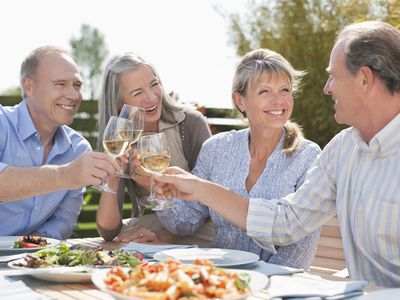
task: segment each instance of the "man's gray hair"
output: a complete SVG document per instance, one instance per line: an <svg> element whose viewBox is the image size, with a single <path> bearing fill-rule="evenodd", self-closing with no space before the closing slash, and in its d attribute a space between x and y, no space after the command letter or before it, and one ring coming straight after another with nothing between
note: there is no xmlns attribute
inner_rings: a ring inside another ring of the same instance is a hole
<svg viewBox="0 0 400 300"><path fill-rule="evenodd" d="M387 23L379 21L368 21L357 23L346 26L339 34L336 43L344 42L346 66L353 75L363 66L368 66L382 81L391 94L400 93L400 30Z"/></svg>
<svg viewBox="0 0 400 300"><path fill-rule="evenodd" d="M43 46L35 49L29 53L27 57L24 60L21 65L20 74L20 81L22 97L26 97L23 85L23 78L28 77L33 78L35 75L39 65L40 59L43 55L54 53L59 53L69 55L69 53L64 49L56 46L46 45L48 46Z"/></svg>

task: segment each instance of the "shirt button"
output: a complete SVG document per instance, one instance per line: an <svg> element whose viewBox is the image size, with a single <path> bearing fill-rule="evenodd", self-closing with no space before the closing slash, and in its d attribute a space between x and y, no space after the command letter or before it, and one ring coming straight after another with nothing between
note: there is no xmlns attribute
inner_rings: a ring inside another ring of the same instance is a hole
<svg viewBox="0 0 400 300"><path fill-rule="evenodd" d="M39 146L36 147L38 151L39 150L42 148Z"/></svg>
<svg viewBox="0 0 400 300"><path fill-rule="evenodd" d="M35 209L38 210L40 208L37 206L35 206Z"/></svg>

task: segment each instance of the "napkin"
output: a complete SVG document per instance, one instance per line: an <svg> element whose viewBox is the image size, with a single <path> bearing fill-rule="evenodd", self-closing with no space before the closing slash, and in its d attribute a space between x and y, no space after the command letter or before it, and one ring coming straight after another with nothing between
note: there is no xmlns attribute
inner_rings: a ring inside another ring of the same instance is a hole
<svg viewBox="0 0 400 300"><path fill-rule="evenodd" d="M256 271L257 271L266 275L266 276L279 275L287 275L304 272L303 269L298 269L279 265L268 263L264 261L259 260L257 262L245 265L241 265L240 268L241 269Z"/></svg>
<svg viewBox="0 0 400 300"><path fill-rule="evenodd" d="M333 281L322 279L316 276L299 274L295 276L271 276L268 289L268 293L272 299L275 298L306 299L308 298L313 299L324 299L328 300L345 299L345 298L358 296L363 294L363 290L368 283L365 281Z"/></svg>
<svg viewBox="0 0 400 300"><path fill-rule="evenodd" d="M24 282L20 280L16 281L8 280L4 276L0 276L0 299L5 300L17 300L21 299L40 300L47 300L51 299L44 295L42 295L34 291L30 288L26 286Z"/></svg>
<svg viewBox="0 0 400 300"><path fill-rule="evenodd" d="M189 245L167 244L163 245L151 244L147 244L132 242L131 242L125 246L120 249L127 252L131 252L136 251L141 253L147 258L153 258L153 255L158 252L171 249L177 249L192 248L196 247L197 249L197 245Z"/></svg>

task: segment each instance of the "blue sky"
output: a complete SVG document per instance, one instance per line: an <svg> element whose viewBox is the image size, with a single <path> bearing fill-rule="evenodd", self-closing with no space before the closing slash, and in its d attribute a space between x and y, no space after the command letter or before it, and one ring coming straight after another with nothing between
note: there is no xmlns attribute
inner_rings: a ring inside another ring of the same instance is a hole
<svg viewBox="0 0 400 300"><path fill-rule="evenodd" d="M227 22L212 6L217 6L225 12L243 11L248 1L244 0L115 0L111 1L99 0L71 0L67 1L45 0L13 0L0 2L0 22L2 46L0 61L0 91L19 85L19 67L23 59L32 49L45 44L53 44L69 49L69 40L73 37L79 37L81 24L86 23L96 28L105 35L105 40L111 55L127 51L133 51L144 57L156 66L167 90L175 90L183 101L195 101L208 107L231 107L230 91L233 72L238 59L233 48L229 43Z"/></svg>

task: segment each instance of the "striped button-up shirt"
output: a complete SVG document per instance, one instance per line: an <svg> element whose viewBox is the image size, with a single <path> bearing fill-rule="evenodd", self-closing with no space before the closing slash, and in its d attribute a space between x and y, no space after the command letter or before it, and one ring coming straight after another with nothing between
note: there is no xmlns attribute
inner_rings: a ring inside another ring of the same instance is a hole
<svg viewBox="0 0 400 300"><path fill-rule="evenodd" d="M338 215L346 261L350 276L354 279L364 279L383 286L400 286L400 113L395 118L373 137L369 143L364 142L355 128L344 129L328 144L308 172L305 182L298 191L284 198L267 201L255 198L250 199L247 220L247 230L249 235L253 237L263 246L272 249L274 244L281 245L292 243L321 226L336 214Z"/></svg>

